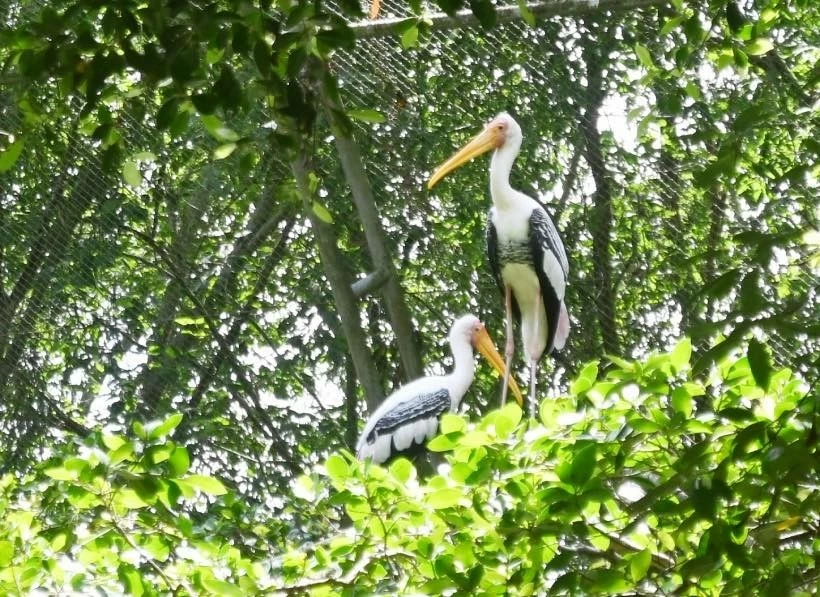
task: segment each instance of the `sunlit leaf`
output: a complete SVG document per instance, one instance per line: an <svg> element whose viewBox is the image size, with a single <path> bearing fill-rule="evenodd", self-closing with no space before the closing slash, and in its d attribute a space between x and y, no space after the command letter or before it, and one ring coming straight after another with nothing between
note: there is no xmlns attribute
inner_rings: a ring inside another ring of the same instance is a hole
<svg viewBox="0 0 820 597"><path fill-rule="evenodd" d="M426 497L426 501L432 508L437 509L448 508L459 504L462 498L462 493L460 489L447 487L433 492Z"/></svg>
<svg viewBox="0 0 820 597"><path fill-rule="evenodd" d="M359 108L357 109L352 109L347 112L351 118L365 122L374 123L383 123L386 119L382 113L376 110L364 108Z"/></svg>
<svg viewBox="0 0 820 597"><path fill-rule="evenodd" d="M190 458L187 449L182 446L176 446L170 455L169 460L169 464L171 471L174 476L181 476L187 472L190 466Z"/></svg>
<svg viewBox="0 0 820 597"><path fill-rule="evenodd" d="M642 65L650 69L655 67L655 65L651 55L647 47L640 44L635 44L635 52L638 58Z"/></svg>
<svg viewBox="0 0 820 597"><path fill-rule="evenodd" d="M171 433L179 424L183 420L183 415L180 413L174 413L162 422L147 427L146 430L147 430L149 439L159 439L164 437Z"/></svg>
<svg viewBox="0 0 820 597"><path fill-rule="evenodd" d="M752 56L756 56L764 54L775 48L771 40L767 38L757 38L746 44L746 52Z"/></svg>
<svg viewBox="0 0 820 597"><path fill-rule="evenodd" d="M22 137L17 139L0 152L0 173L7 171L12 168L20 156L24 147L24 140Z"/></svg>
<svg viewBox="0 0 820 597"><path fill-rule="evenodd" d="M328 224L333 224L333 215L329 212L325 206L317 201L314 201L312 205L312 209L314 213L319 219Z"/></svg>
<svg viewBox="0 0 820 597"><path fill-rule="evenodd" d="M218 480L212 477L200 475L192 475L184 478L185 483L210 495L217 496L227 493L227 490L223 484Z"/></svg>
<svg viewBox="0 0 820 597"><path fill-rule="evenodd" d="M336 481L344 481L349 476L350 472L349 466L343 457L337 454L333 454L326 459L325 468L330 478Z"/></svg>
<svg viewBox="0 0 820 597"><path fill-rule="evenodd" d="M213 159L218 160L224 159L231 155L235 151L237 147L237 143L225 143L216 148L213 152Z"/></svg>
<svg viewBox="0 0 820 597"><path fill-rule="evenodd" d="M650 549L645 549L631 557L630 562L630 573L633 580L637 582L643 579L648 573L652 560L652 555Z"/></svg>
<svg viewBox="0 0 820 597"><path fill-rule="evenodd" d="M126 183L132 187L138 187L142 184L143 178L139 168L134 161L129 160L124 163L122 167L122 175Z"/></svg>

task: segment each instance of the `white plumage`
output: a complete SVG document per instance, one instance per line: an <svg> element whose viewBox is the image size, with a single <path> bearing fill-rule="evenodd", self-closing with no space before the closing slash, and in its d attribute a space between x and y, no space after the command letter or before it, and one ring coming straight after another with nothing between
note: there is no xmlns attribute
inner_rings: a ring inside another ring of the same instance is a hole
<svg viewBox="0 0 820 597"><path fill-rule="evenodd" d="M535 385L537 364L543 354L563 348L569 335L570 321L564 300L568 273L568 262L565 250L557 230L543 205L511 187L508 177L519 151L522 139L521 128L509 114L501 113L488 124L483 131L435 170L428 184L430 188L452 170L483 153L493 150L490 168L490 188L493 205L489 213L487 236L488 252L491 269L505 300L507 327L506 358L509 365L514 352L512 316L520 320L522 341L530 363L530 410L535 413ZM506 383L501 395L504 402L507 387Z"/></svg>
<svg viewBox="0 0 820 597"><path fill-rule="evenodd" d="M453 323L449 336L449 340L454 359L454 369L449 375L424 377L413 381L394 392L380 405L366 423L356 446L357 457L362 460L369 458L376 463L382 463L399 453L423 444L437 433L440 418L444 412L455 411L474 378L475 368L473 348L477 349L504 375L503 361L491 341L481 321L473 315L466 315L459 318ZM512 390L518 392L517 385Z"/></svg>

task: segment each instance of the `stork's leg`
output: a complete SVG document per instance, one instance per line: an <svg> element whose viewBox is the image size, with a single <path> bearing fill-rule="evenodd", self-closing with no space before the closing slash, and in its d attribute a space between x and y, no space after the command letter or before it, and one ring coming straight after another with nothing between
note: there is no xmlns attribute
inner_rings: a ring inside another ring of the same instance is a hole
<svg viewBox="0 0 820 597"><path fill-rule="evenodd" d="M535 307L535 311L533 315L534 327L532 338L529 346L525 347L527 351L530 362L530 392L529 399L530 417L535 419L536 413L536 387L537 365L539 355L537 351L537 344L540 332L539 327L539 316L542 305L542 298L539 291L537 299L534 303Z"/></svg>
<svg viewBox="0 0 820 597"><path fill-rule="evenodd" d="M512 291L510 285L505 285L506 330L506 340L505 355L506 359L501 398L501 407L505 404L511 372L511 365L514 352L514 343L512 313Z"/></svg>

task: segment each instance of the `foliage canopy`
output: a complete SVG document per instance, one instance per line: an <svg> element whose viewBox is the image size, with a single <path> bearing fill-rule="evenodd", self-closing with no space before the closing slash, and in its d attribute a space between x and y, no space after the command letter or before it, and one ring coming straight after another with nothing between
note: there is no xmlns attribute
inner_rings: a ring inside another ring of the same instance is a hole
<svg viewBox="0 0 820 597"><path fill-rule="evenodd" d="M597 9L557 1L519 7L480 0L384 1L380 21L365 22L359 2L188 1L0 0L0 454L0 581L5 592L88 590L247 594L255 592L557 592L768 593L817 591L817 466L818 288L818 81L820 5L803 0L702 1L601 0ZM431 167L500 109L513 111L526 133L513 181L547 203L563 233L572 268L567 300L574 327L567 349L545 367L540 422L521 421L516 409L493 410L498 382L482 370L468 398L476 423L449 416L432 448L448 453L450 469L422 484L405 460L385 469L363 467L348 455L363 410L428 364L448 359L444 338L453 316L475 311L500 338L502 309L484 258L485 164L472 165L428 196L423 185Z"/></svg>

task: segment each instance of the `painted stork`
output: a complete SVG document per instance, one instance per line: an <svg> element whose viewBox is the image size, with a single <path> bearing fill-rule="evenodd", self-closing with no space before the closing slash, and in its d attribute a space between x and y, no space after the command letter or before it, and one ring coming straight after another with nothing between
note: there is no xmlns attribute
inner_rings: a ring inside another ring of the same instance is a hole
<svg viewBox="0 0 820 597"><path fill-rule="evenodd" d="M505 301L507 338L505 355L509 366L514 352L513 315L520 324L523 344L530 366L530 415L535 413L535 385L537 364L543 354L562 349L569 334L570 322L564 301L568 270L565 248L553 223L543 204L510 187L509 176L522 142L522 131L517 122L507 113L500 113L477 135L435 170L428 182L429 189L450 172L483 153L493 150L490 166L490 192L493 204L488 216L487 245L491 270ZM502 405L506 397L507 382L502 387ZM510 376L507 366L505 376Z"/></svg>
<svg viewBox="0 0 820 597"><path fill-rule="evenodd" d="M454 359L454 369L449 375L424 377L413 381L397 390L384 401L368 420L357 443L357 457L362 460L369 457L375 463L380 464L398 454L420 446L437 433L440 418L444 412L454 412L473 380L475 371L473 348L477 349L503 377L508 378L503 361L481 321L473 315L464 315L453 323L449 336L449 340ZM509 377L510 385L518 403L523 407L523 397L514 379Z"/></svg>

